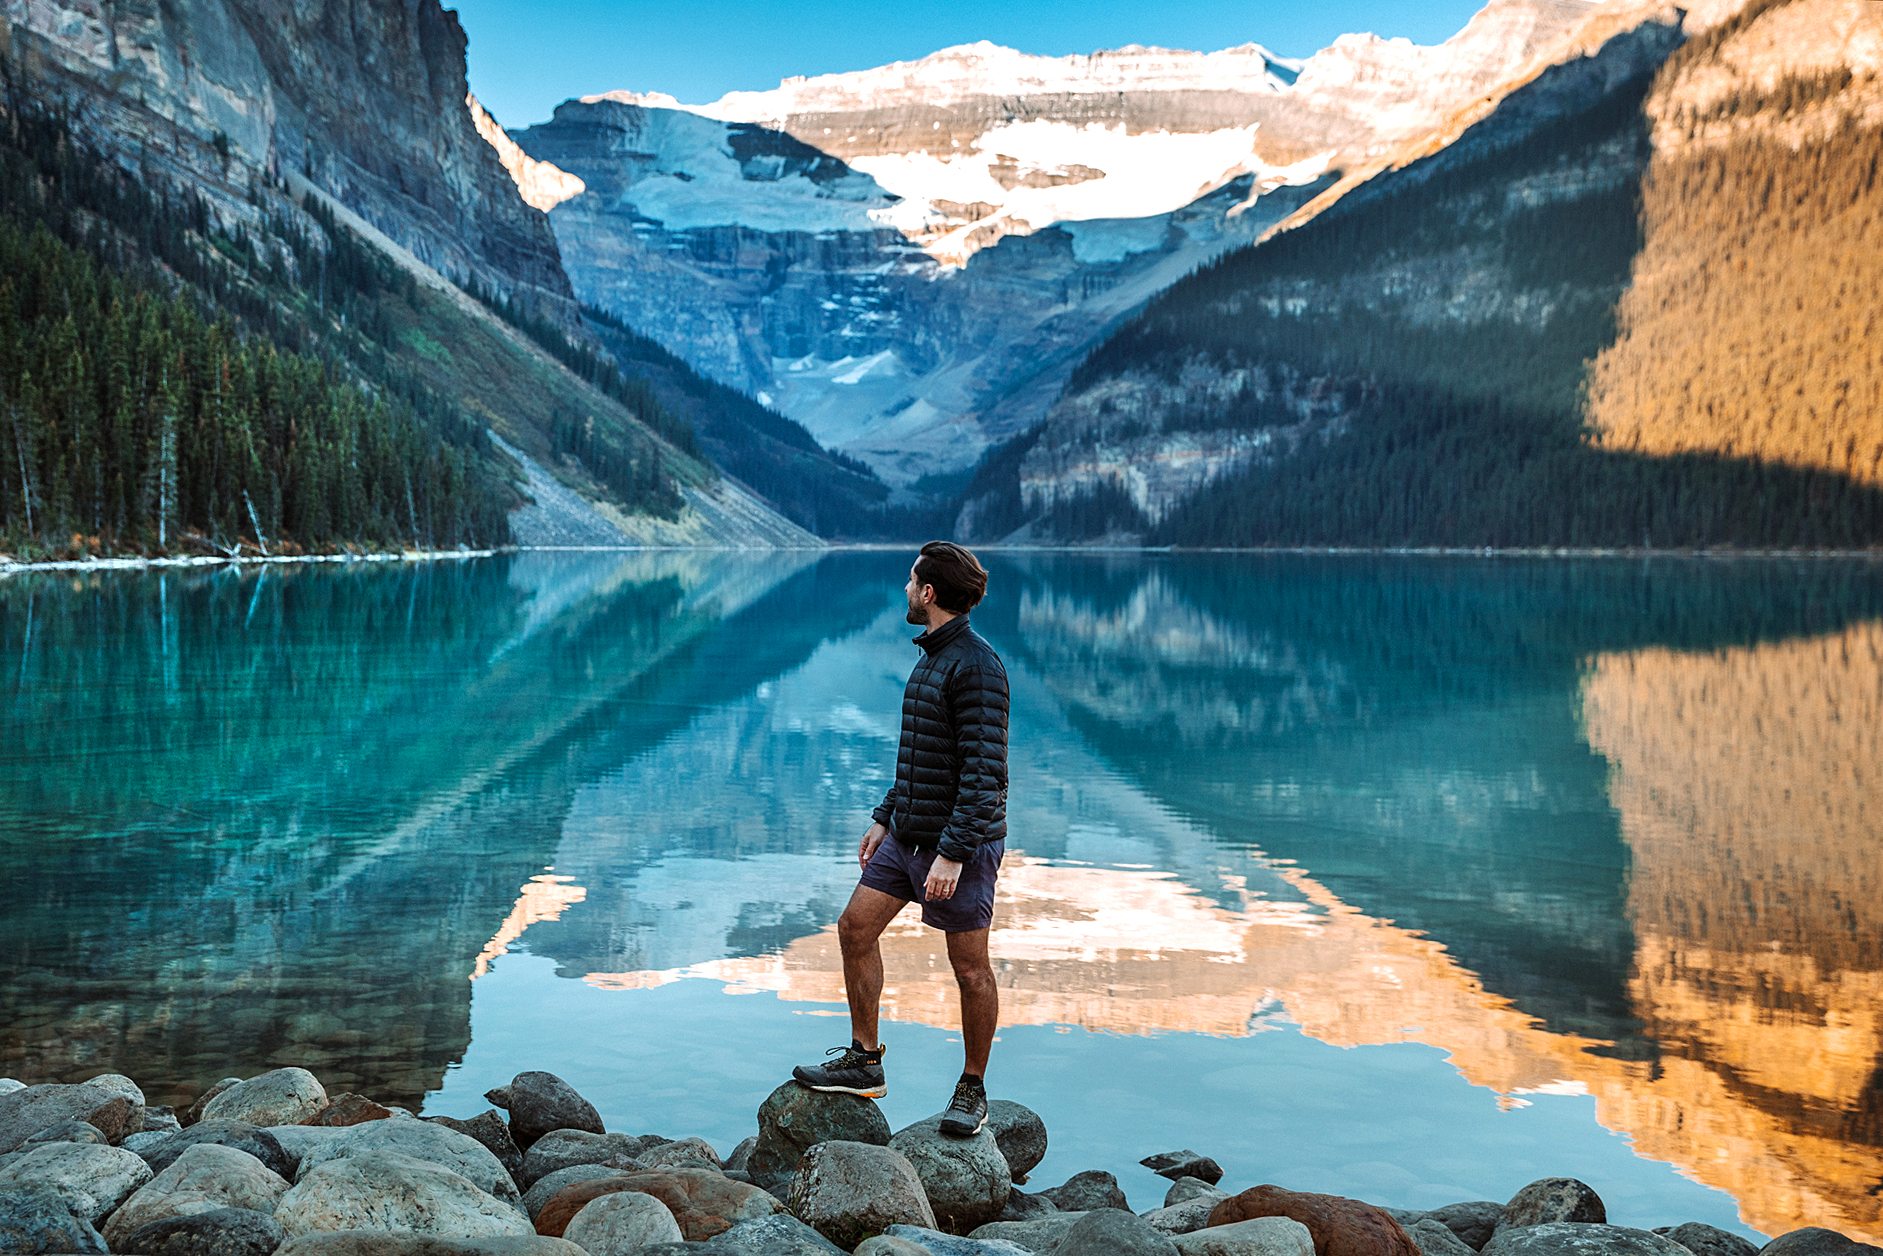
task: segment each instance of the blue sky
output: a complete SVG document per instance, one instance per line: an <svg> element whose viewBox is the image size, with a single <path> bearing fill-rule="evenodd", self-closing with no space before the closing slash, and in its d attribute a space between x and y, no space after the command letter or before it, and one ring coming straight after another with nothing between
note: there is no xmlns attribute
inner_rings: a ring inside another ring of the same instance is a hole
<svg viewBox="0 0 1883 1256"><path fill-rule="evenodd" d="M1483 0L1325 0L1315 3L1274 0L1061 0L1057 3L976 5L891 3L886 0L832 0L812 6L762 3L758 0L661 0L628 4L616 0L456 0L469 40L470 87L506 127L546 120L556 104L572 96L614 89L665 91L691 104L715 99L729 90L774 88L782 77L859 69L924 55L942 47L985 39L1041 55L1084 53L1131 43L1211 50L1253 41L1287 56L1307 56L1345 31L1362 31L1440 43L1464 24Z"/></svg>

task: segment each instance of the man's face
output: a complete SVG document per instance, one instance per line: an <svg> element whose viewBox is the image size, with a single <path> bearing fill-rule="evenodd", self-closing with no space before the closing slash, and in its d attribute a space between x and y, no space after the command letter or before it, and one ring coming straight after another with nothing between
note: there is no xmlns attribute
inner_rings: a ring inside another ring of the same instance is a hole
<svg viewBox="0 0 1883 1256"><path fill-rule="evenodd" d="M924 596L925 590L932 599L932 586L923 585L918 578L914 567L912 564L908 582L905 588L908 602L906 621L911 624L925 625L927 621L927 609Z"/></svg>

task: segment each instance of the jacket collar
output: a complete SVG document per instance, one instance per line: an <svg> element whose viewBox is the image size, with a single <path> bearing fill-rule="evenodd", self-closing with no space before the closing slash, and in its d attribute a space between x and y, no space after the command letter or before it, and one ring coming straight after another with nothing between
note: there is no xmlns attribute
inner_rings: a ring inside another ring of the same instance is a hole
<svg viewBox="0 0 1883 1256"><path fill-rule="evenodd" d="M969 616L961 613L940 627L927 631L913 639L913 643L921 647L931 657L950 644L969 628Z"/></svg>

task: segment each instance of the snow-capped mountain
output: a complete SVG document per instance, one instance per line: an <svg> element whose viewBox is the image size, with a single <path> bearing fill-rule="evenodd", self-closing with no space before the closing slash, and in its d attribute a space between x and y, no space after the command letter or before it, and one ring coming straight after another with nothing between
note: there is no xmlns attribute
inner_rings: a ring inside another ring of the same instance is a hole
<svg viewBox="0 0 1883 1256"><path fill-rule="evenodd" d="M1591 0L1495 0L1438 48L1351 34L1306 61L1288 61L1255 44L1209 53L1133 47L1076 57L1036 57L982 42L871 70L788 80L772 91L734 93L708 105L685 105L659 93L613 92L564 103L551 122L509 133L518 151L505 160L534 204L547 209L577 294L615 313L710 375L747 390L899 484L965 467L991 442L1029 426L1050 404L1078 354L1119 317L1191 269L1280 221L1349 172L1436 128L1459 109L1574 51L1576 31L1605 7Z"/></svg>

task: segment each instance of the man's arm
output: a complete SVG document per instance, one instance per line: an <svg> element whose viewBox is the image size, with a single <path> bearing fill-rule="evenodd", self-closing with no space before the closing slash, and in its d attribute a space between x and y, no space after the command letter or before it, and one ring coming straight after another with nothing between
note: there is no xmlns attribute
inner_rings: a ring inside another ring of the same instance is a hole
<svg viewBox="0 0 1883 1256"><path fill-rule="evenodd" d="M1008 783L1007 750L1009 704L1008 681L997 662L992 666L977 664L956 674L951 681L958 751L961 757L961 771L954 809L938 843L938 858L965 865L988 836L989 830L1003 810Z"/></svg>

